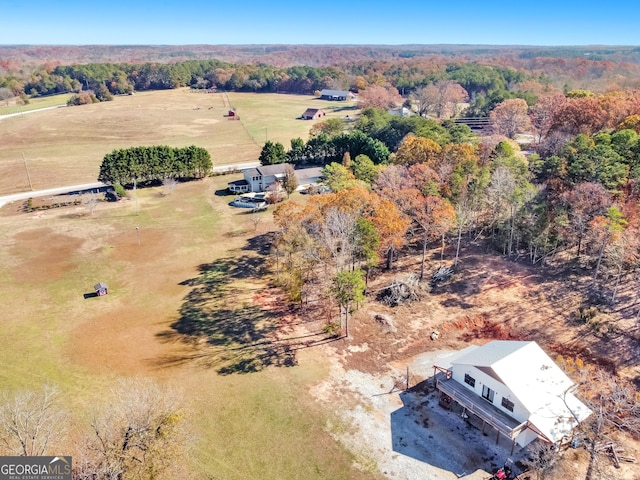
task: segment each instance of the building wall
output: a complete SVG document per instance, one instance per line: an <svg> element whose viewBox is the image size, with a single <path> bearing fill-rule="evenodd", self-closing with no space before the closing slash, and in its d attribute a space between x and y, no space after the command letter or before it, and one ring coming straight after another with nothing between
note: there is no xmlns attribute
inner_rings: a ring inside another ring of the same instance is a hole
<svg viewBox="0 0 640 480"><path fill-rule="evenodd" d="M538 438L538 436L535 432L530 429L527 429L522 432L516 437L516 443L522 447L524 447Z"/></svg>
<svg viewBox="0 0 640 480"><path fill-rule="evenodd" d="M244 173L244 177L246 181L250 184L250 192L263 192L268 187L276 181L276 177L274 175L260 176L252 177L248 173Z"/></svg>
<svg viewBox="0 0 640 480"><path fill-rule="evenodd" d="M470 365L458 364L452 364L453 379L466 388L471 390L480 397L482 398L483 384L495 392L492 404L496 407L515 419L521 422L528 420L530 413L505 385L485 373ZM512 412L501 406L503 396L515 404ZM465 383L465 373L475 379L475 386L471 387L469 384Z"/></svg>

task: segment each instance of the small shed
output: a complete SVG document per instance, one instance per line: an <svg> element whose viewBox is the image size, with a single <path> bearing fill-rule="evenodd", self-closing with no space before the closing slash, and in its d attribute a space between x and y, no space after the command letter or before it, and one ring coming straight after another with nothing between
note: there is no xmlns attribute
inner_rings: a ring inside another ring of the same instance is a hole
<svg viewBox="0 0 640 480"><path fill-rule="evenodd" d="M94 289L97 295L100 296L107 295L108 293L108 288L107 284L101 282L95 285L94 284Z"/></svg>
<svg viewBox="0 0 640 480"><path fill-rule="evenodd" d="M309 108L299 117L305 120L313 120L325 116L325 112L323 110L314 108Z"/></svg>

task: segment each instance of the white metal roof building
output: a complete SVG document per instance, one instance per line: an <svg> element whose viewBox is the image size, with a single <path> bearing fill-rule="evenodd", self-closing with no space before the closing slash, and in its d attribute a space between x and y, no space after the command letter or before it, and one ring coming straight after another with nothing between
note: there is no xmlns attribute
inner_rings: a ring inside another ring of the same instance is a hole
<svg viewBox="0 0 640 480"><path fill-rule="evenodd" d="M480 412L479 416L523 447L538 437L557 443L570 434L579 421L583 421L592 413L572 392L575 385L537 344L531 341L503 341L495 340L480 347L471 346L461 352L451 363L451 380L437 383L440 390L474 413L474 408Z"/></svg>

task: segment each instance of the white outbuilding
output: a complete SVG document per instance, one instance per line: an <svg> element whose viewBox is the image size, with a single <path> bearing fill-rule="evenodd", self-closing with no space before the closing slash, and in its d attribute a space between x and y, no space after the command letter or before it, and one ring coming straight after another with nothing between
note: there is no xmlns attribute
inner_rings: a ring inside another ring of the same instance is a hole
<svg viewBox="0 0 640 480"><path fill-rule="evenodd" d="M574 395L575 384L534 341L508 341L494 340L482 346L471 346L462 351L451 362L450 368L434 367L442 373L437 380L437 387L441 395L458 403L468 412L477 415L483 423L491 425L501 434L523 447L538 438L554 443L561 442L569 438L574 428L591 415L592 411Z"/></svg>

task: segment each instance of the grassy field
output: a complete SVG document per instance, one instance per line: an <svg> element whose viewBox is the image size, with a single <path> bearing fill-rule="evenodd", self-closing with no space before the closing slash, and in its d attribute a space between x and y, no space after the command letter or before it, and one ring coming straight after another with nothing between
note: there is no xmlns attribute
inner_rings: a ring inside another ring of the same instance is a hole
<svg viewBox="0 0 640 480"><path fill-rule="evenodd" d="M4 233L0 238L0 300L3 306L0 333L1 382L4 389L34 389L46 384L58 387L65 405L81 419L88 405L100 398L120 377L147 376L180 392L189 413L187 421L195 439L187 460L196 478L253 479L315 479L376 478L352 468L352 458L326 431L327 422L335 423L331 412L323 412L309 398L308 389L326 375L327 367L312 349L300 351L296 366L252 348L252 343L267 342L284 317L266 304L265 241L272 226L271 212L261 212L257 224L246 211L227 206L232 197L219 195L230 177L216 177L180 185L172 195L162 195L160 189L138 189L139 215L133 200L99 204L92 216L82 205L23 214L16 205L5 206L0 213ZM84 298L100 280L109 284L109 296ZM180 331L185 325L192 336Z"/></svg>
<svg viewBox="0 0 640 480"><path fill-rule="evenodd" d="M103 157L114 149L142 145L164 144L179 147L193 144L209 149L215 165L222 165L256 161L266 138L283 143L288 148L290 138L299 137L306 139L314 121L297 120L307 107L325 108L329 117L355 114L349 104L324 101L300 95L221 93L213 94L195 93L188 89L144 92L131 96L120 96L109 102L43 111L0 120L0 196L29 190L28 170L34 190L91 182L96 180ZM226 116L230 104L236 108L241 121L230 121Z"/></svg>
<svg viewBox="0 0 640 480"><path fill-rule="evenodd" d="M61 94L59 95L55 95L39 98L30 99L29 104L25 105L17 105L10 102L9 106L0 105L0 116L10 114L32 111L34 110L56 106L66 105L72 94Z"/></svg>

